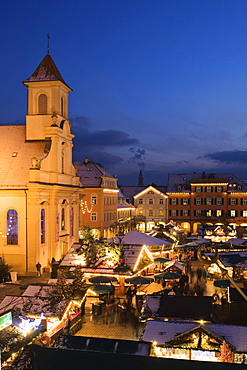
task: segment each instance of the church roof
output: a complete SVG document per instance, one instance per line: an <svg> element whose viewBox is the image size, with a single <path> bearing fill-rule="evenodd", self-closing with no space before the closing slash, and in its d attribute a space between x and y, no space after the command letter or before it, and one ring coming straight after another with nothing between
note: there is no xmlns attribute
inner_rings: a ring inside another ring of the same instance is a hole
<svg viewBox="0 0 247 370"><path fill-rule="evenodd" d="M22 82L30 82L49 81L60 81L69 87L64 80L55 63L50 55L51 54L46 54L46 55L41 62L34 72L29 78Z"/></svg>
<svg viewBox="0 0 247 370"><path fill-rule="evenodd" d="M29 180L29 170L31 167L31 159L34 155L38 159L44 154L46 141L25 142L25 133L26 125L7 125L5 126L0 126L0 135L1 139L0 154L1 161L0 162L0 186L2 187L11 186L26 187Z"/></svg>

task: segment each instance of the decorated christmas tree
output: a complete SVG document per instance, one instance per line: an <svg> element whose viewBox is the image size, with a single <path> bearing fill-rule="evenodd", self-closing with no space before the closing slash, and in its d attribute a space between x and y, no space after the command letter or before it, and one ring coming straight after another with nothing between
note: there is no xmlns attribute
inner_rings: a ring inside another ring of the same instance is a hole
<svg viewBox="0 0 247 370"><path fill-rule="evenodd" d="M223 341L222 345L220 347L220 356L219 360L222 362L234 363L234 353L233 353L231 348L228 343L225 342L227 341Z"/></svg>

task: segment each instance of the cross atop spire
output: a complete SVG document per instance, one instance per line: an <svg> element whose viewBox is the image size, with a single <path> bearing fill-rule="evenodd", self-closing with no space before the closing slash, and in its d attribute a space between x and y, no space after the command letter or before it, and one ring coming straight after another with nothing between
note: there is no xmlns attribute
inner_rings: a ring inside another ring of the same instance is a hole
<svg viewBox="0 0 247 370"><path fill-rule="evenodd" d="M50 54L50 41L49 43L50 38L49 31L47 35L46 34L47 38L47 54Z"/></svg>

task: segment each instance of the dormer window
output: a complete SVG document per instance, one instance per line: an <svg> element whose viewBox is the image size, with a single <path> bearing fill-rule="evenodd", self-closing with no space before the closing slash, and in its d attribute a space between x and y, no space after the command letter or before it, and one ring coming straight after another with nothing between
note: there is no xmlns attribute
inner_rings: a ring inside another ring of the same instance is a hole
<svg viewBox="0 0 247 370"><path fill-rule="evenodd" d="M182 186L180 185L178 185L177 188L178 191L181 191L182 190Z"/></svg>

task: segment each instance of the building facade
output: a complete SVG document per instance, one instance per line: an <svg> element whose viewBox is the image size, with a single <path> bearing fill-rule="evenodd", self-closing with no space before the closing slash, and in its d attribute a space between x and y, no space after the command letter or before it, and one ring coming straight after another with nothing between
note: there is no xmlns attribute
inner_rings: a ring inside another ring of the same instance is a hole
<svg viewBox="0 0 247 370"><path fill-rule="evenodd" d="M191 174L170 174L168 180L167 194L169 197L168 214L169 219L179 223L187 232L197 233L199 225L222 225L226 226L230 224L234 227L247 225L247 185L231 173L221 173L207 174L204 172L201 174L197 173Z"/></svg>
<svg viewBox="0 0 247 370"><path fill-rule="evenodd" d="M117 179L108 171L104 167L97 163L90 161L86 158L84 162L75 162L76 167L82 184L81 194L79 220L80 228L86 226L90 226L96 238L104 237L105 238L109 238L114 235L115 227L117 220L118 196L119 190L117 186Z"/></svg>
<svg viewBox="0 0 247 370"><path fill-rule="evenodd" d="M47 266L53 257L58 260L62 258L74 242L78 240L78 221L76 216L79 209L79 194L80 184L72 159L73 136L68 118L68 94L71 90L62 77L51 56L47 54L32 75L22 83L28 88L28 98L26 124L22 125L0 126L0 132L2 143L0 150L1 165L0 178L0 249L6 260L19 274L31 273L35 271L35 265L39 261L43 268Z"/></svg>

